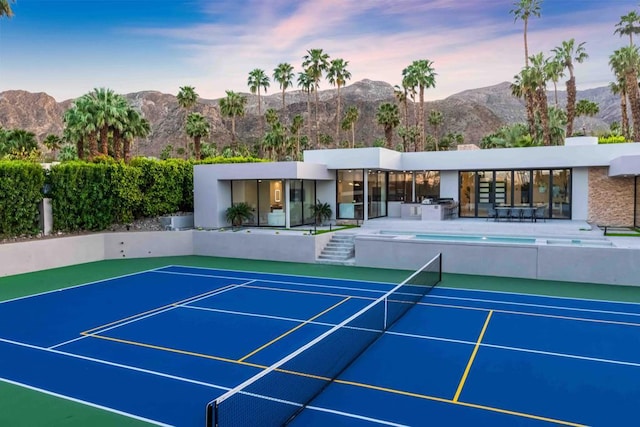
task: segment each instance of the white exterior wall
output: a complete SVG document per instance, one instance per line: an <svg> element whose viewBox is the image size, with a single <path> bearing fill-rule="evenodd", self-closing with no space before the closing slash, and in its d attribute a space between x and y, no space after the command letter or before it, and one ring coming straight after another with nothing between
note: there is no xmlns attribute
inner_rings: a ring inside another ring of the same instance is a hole
<svg viewBox="0 0 640 427"><path fill-rule="evenodd" d="M332 211L332 221L336 219L337 211L336 201L337 197L336 188L336 183L335 179L331 181L316 181L316 199L323 203L329 203L331 207Z"/></svg>
<svg viewBox="0 0 640 427"><path fill-rule="evenodd" d="M572 205L572 220L582 220L586 221L588 217L588 202L589 204L588 195L589 191L588 182L588 168L574 168L572 175L571 203Z"/></svg>
<svg viewBox="0 0 640 427"><path fill-rule="evenodd" d="M456 170L452 171L441 171L440 176L440 197L445 198L452 198L457 201L459 194L459 172Z"/></svg>

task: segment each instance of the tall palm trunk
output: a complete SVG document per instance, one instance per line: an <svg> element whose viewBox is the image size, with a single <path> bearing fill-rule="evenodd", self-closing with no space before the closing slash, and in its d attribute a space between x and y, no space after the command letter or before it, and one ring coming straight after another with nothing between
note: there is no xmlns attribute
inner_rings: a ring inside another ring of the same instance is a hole
<svg viewBox="0 0 640 427"><path fill-rule="evenodd" d="M537 89L538 95L538 111L540 115L540 120L542 128L543 134L543 146L551 146L551 136L549 122L549 117L546 91L544 87L541 87Z"/></svg>
<svg viewBox="0 0 640 427"><path fill-rule="evenodd" d="M84 140L81 138L80 137L76 143L76 147L78 159L83 160L84 160L85 155L84 154Z"/></svg>
<svg viewBox="0 0 640 427"><path fill-rule="evenodd" d="M640 141L640 103L638 85L638 78L637 71L635 68L625 73L626 88L629 99L631 105L631 109L633 124L632 123L633 133L632 138L634 142Z"/></svg>
<svg viewBox="0 0 640 427"><path fill-rule="evenodd" d="M261 136L264 136L265 132L264 127L264 118L261 112L261 96L260 87L259 85L257 89L258 101L258 112L260 120L261 134Z"/></svg>
<svg viewBox="0 0 640 427"><path fill-rule="evenodd" d="M319 106L318 87L318 83L317 85L316 83L314 92L315 106L315 120L316 146L320 148L319 131L319 125L318 110Z"/></svg>
<svg viewBox="0 0 640 427"><path fill-rule="evenodd" d="M528 26L528 19L524 19L524 42L525 62L525 68L529 66L529 62L528 57L529 59L528 50L528 42L527 38Z"/></svg>
<svg viewBox="0 0 640 427"><path fill-rule="evenodd" d="M558 99L557 86L557 82L555 81L553 81L554 89L554 104L557 109L558 107Z"/></svg>
<svg viewBox="0 0 640 427"><path fill-rule="evenodd" d="M351 148L355 148L355 122L354 120L351 124L351 131L352 137L351 144Z"/></svg>
<svg viewBox="0 0 640 427"><path fill-rule="evenodd" d="M232 137L231 146L233 150L236 150L237 148L236 138L235 123L235 116L233 116L231 117L232 129Z"/></svg>
<svg viewBox="0 0 640 427"><path fill-rule="evenodd" d="M121 145L121 138L122 138L119 130L118 129L114 129L113 134L113 151L114 159L116 160L120 160L122 156Z"/></svg>
<svg viewBox="0 0 640 427"><path fill-rule="evenodd" d="M575 77L570 69L571 78L566 82L567 92L567 137L571 137L573 134L573 126L575 118L576 94L576 88Z"/></svg>
<svg viewBox="0 0 640 427"><path fill-rule="evenodd" d="M98 136L95 132L91 132L89 135L89 160L91 160L98 155Z"/></svg>
<svg viewBox="0 0 640 427"><path fill-rule="evenodd" d="M535 124L535 113L534 98L532 93L530 89L525 89L524 93L525 107L526 111L529 134L535 139L537 135L537 132Z"/></svg>
<svg viewBox="0 0 640 427"><path fill-rule="evenodd" d="M424 103L424 86L420 85L419 89L420 111L419 109L420 119L420 127L419 144L422 145L424 144L426 136L425 118ZM416 146L417 149L417 143ZM419 150L414 150L417 151Z"/></svg>
<svg viewBox="0 0 640 427"><path fill-rule="evenodd" d="M129 138L125 138L123 142L123 154L124 160L126 164L130 164L129 163L131 159L131 141Z"/></svg>
<svg viewBox="0 0 640 427"><path fill-rule="evenodd" d="M285 123L285 120L287 116L286 112L285 95L285 87L283 84L282 95L282 112L281 117L282 123Z"/></svg>
<svg viewBox="0 0 640 427"><path fill-rule="evenodd" d="M338 147L340 143L340 127L341 119L340 121L341 113L341 97L340 90L341 86L339 82L338 81L337 88L337 97L338 95L337 103L336 124L336 140L335 142Z"/></svg>
<svg viewBox="0 0 640 427"><path fill-rule="evenodd" d="M620 101L622 128L622 133L626 140L630 140L629 127L629 122L627 104L627 98L626 91L622 90L620 92Z"/></svg>
<svg viewBox="0 0 640 427"><path fill-rule="evenodd" d="M109 130L107 126L103 126L100 130L100 153L103 155L107 156L108 154L108 130Z"/></svg>
<svg viewBox="0 0 640 427"><path fill-rule="evenodd" d="M307 91L307 104L308 124L308 134L309 144L312 140L312 129L311 108L311 98L310 91L311 90ZM316 149L320 146L316 145Z"/></svg>

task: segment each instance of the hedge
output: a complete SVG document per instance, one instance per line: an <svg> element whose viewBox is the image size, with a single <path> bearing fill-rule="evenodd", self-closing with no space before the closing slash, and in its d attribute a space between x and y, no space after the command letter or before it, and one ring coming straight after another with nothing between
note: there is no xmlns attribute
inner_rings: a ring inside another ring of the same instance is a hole
<svg viewBox="0 0 640 427"><path fill-rule="evenodd" d="M0 161L0 237L9 237L27 235L33 235L39 233L39 204L42 199L42 194L45 178L45 173L41 166L35 163L19 161Z"/></svg>

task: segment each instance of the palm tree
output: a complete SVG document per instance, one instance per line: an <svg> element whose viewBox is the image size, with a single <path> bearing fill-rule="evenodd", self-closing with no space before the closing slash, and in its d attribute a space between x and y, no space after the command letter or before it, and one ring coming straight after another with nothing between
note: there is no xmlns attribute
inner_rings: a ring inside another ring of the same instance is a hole
<svg viewBox="0 0 640 427"><path fill-rule="evenodd" d="M547 78L546 71L548 60L542 52L530 57L531 65L528 70L534 89L536 104L536 111L538 119L542 128L542 141L543 145L547 146L551 145L551 141L549 125L548 103L546 89Z"/></svg>
<svg viewBox="0 0 640 427"><path fill-rule="evenodd" d="M439 151L439 127L442 123L444 119L442 112L436 110L432 110L429 115L428 122L433 127L434 131L434 135L435 151Z"/></svg>
<svg viewBox="0 0 640 427"><path fill-rule="evenodd" d="M529 133L532 137L536 133L535 118L535 100L531 78L531 75L528 71L530 67L526 67L518 74L514 76L514 81L511 85L511 92L515 97L524 99Z"/></svg>
<svg viewBox="0 0 640 427"><path fill-rule="evenodd" d="M340 128L341 106L341 97L340 90L342 86L344 86L347 80L351 79L351 73L346 68L349 62L337 57L336 59L331 60L327 74L327 78L331 84L337 87L337 102L336 125L336 141L340 142L340 134L339 132Z"/></svg>
<svg viewBox="0 0 640 427"><path fill-rule="evenodd" d="M193 138L195 155L195 160L200 160L201 144L202 137L207 137L210 133L210 124L202 114L196 112L192 112L187 117L185 130L189 137Z"/></svg>
<svg viewBox="0 0 640 427"><path fill-rule="evenodd" d="M589 57L584 48L584 42L580 43L577 46L573 38L568 41L563 41L562 45L553 49L557 60L562 63L569 72L569 79L566 83L567 93L567 136L571 136L573 131L573 124L575 116L576 92L577 94L574 72L574 68L573 61L580 63L584 62Z"/></svg>
<svg viewBox="0 0 640 427"><path fill-rule="evenodd" d="M620 99L621 119L621 131L626 140L630 139L629 130L629 121L627 107L627 102L626 87L624 79L624 75L622 78L618 78L617 82L612 82L608 85L611 91L614 95L619 95Z"/></svg>
<svg viewBox="0 0 640 427"><path fill-rule="evenodd" d="M307 93L307 115L308 131L307 136L310 141L311 137L311 95L310 95L314 88L314 84L313 80L306 70L305 71L299 72L297 81L298 87L300 87L303 92Z"/></svg>
<svg viewBox="0 0 640 427"><path fill-rule="evenodd" d="M43 141L43 145L52 152L52 155L55 160L56 155L56 151L60 149L63 141L62 138L57 135L53 134L48 134Z"/></svg>
<svg viewBox="0 0 640 427"><path fill-rule="evenodd" d="M553 82L554 88L554 106L558 108L558 103L557 84L560 78L564 77L564 68L562 64L554 58L546 62L545 68L545 72L548 78Z"/></svg>
<svg viewBox="0 0 640 427"><path fill-rule="evenodd" d="M319 83L323 74L329 68L329 54L324 53L323 49L309 49L303 59L302 66L313 82L315 99L315 115L316 137L316 143L319 147L320 144L318 110L319 102L318 97Z"/></svg>
<svg viewBox="0 0 640 427"><path fill-rule="evenodd" d="M282 118L283 122L286 115L285 92L289 87L293 85L293 81L294 75L293 71L294 67L288 63L281 63L274 69L273 76L274 81L278 82L279 86L282 91Z"/></svg>
<svg viewBox="0 0 640 427"><path fill-rule="evenodd" d="M525 67L528 67L529 63L528 44L527 40L528 24L529 19L531 16L540 17L541 7L540 9L541 0L518 0L513 2L514 9L510 10L510 13L514 15L514 23L520 18L524 24L524 39Z"/></svg>
<svg viewBox="0 0 640 427"><path fill-rule="evenodd" d="M392 143L393 131L400 123L400 118L398 106L395 104L388 103L384 103L379 106L376 116L377 123L382 126L383 126L385 135L386 145L388 147L392 147Z"/></svg>
<svg viewBox="0 0 640 427"><path fill-rule="evenodd" d="M616 28L613 34L619 34L621 37L628 34L630 38L630 42L629 46L633 46L633 34L640 34L640 17L634 10L626 15L621 16L619 23L616 24Z"/></svg>
<svg viewBox="0 0 640 427"><path fill-rule="evenodd" d="M295 159L298 160L300 159L300 154L301 150L300 143L301 137L300 132L304 125L304 120L302 116L298 114L298 115L294 116L290 128L290 132L295 138Z"/></svg>
<svg viewBox="0 0 640 427"><path fill-rule="evenodd" d="M632 139L635 141L640 141L640 102L638 84L638 69L640 66L640 54L637 46L629 46L618 49L613 53L616 57L616 61L624 72L625 78L626 91L630 101L633 124L633 132Z"/></svg>
<svg viewBox="0 0 640 427"><path fill-rule="evenodd" d="M252 94L257 94L258 98L258 115L260 118L261 129L261 133L264 134L264 121L262 116L261 107L261 87L266 94L267 89L270 85L270 79L266 74L264 70L257 68L249 72L247 83Z"/></svg>
<svg viewBox="0 0 640 427"><path fill-rule="evenodd" d="M98 154L97 144L98 136L98 130L94 116L94 103L89 95L84 95L74 101L71 108L66 111L63 118L65 124L64 135L65 139L76 144L78 158L82 160L85 156L85 148L89 151L88 159L90 160ZM86 142L88 147L84 147Z"/></svg>
<svg viewBox="0 0 640 427"><path fill-rule="evenodd" d="M343 130L351 130L351 148L355 148L355 125L359 117L359 112L356 106L350 106L345 112L345 116L341 123Z"/></svg>
<svg viewBox="0 0 640 427"><path fill-rule="evenodd" d="M219 104L222 115L231 118L232 128L232 145L235 150L237 148L236 139L235 122L235 118L243 116L245 111L245 107L247 100L245 97L233 91L227 90L225 98L220 99Z"/></svg>
<svg viewBox="0 0 640 427"><path fill-rule="evenodd" d="M435 87L435 78L436 74L432 66L433 62L427 59L413 61L413 63L403 70L403 77L408 78L408 82L419 89L419 99L420 103L419 116L419 124L421 131L420 140L424 141L426 133L425 130L424 94L425 88L431 88Z"/></svg>
<svg viewBox="0 0 640 427"><path fill-rule="evenodd" d="M565 137L566 117L566 113L562 109L554 107L549 107L549 125L551 140L551 145L564 145Z"/></svg>
<svg viewBox="0 0 640 427"><path fill-rule="evenodd" d="M133 108L129 107L127 111L126 127L122 133L123 142L122 153L125 163L129 163L131 159L131 145L136 138L146 138L151 131L150 125L149 121L142 116L143 115Z"/></svg>
<svg viewBox="0 0 640 427"><path fill-rule="evenodd" d="M179 106L184 109L185 115L185 127L186 125L186 116L190 111L191 113L193 108L197 103L199 95L195 92L195 88L192 86L182 86L179 91L176 98ZM188 143L185 138L185 156L188 157Z"/></svg>
<svg viewBox="0 0 640 427"><path fill-rule="evenodd" d="M9 0L0 0L0 17L5 16L9 18L13 17L13 12L10 6ZM15 2L15 0L11 0L11 4Z"/></svg>

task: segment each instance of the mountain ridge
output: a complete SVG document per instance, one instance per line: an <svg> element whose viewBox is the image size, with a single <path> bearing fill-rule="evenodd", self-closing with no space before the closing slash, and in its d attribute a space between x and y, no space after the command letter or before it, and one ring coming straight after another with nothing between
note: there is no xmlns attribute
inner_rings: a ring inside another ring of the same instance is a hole
<svg viewBox="0 0 640 427"><path fill-rule="evenodd" d="M426 91L425 114L434 109L441 111L444 119L439 131L440 136L450 132L463 134L466 143L479 144L482 137L495 131L503 125L525 121L524 102L510 94L510 82L503 82L495 85L462 91L440 100L429 100ZM61 135L63 127L63 114L73 103L73 99L58 102L51 96L43 92L32 93L20 90L0 91L0 126L8 129L19 128L34 132L40 141L50 133ZM150 90L131 93L124 95L133 106L141 111L151 124L151 132L148 137L137 141L136 154L157 156L167 144L172 144L175 148L184 146L190 142L183 130L184 112L178 105L176 96ZM342 111L353 105L358 107L361 115L356 123L356 141L368 145L384 136L383 128L376 122L377 107L384 102L396 103L393 86L385 82L365 79L341 88ZM620 120L619 98L606 87L578 91L578 99L586 99L599 103L600 113L594 118L579 117L574 128L590 131L607 129L611 122ZM229 119L222 117L218 105L220 98L213 99L199 98L196 110L204 115L211 124L211 134L207 141L216 143L219 148L231 144ZM236 118L236 130L240 141L250 144L260 142L260 121L257 116L258 110L258 96L242 92L248 98L244 117ZM337 89L318 91L320 132L335 137ZM285 106L288 118L300 113L307 120L307 94L299 90L286 91ZM282 93L275 90L272 94L262 96L262 114L270 107L279 111L282 107ZM413 122L418 103L417 98L414 105L409 101L409 122ZM559 105L563 108L566 97L565 91L558 91ZM311 93L311 118L314 118L314 97ZM402 141L396 134L393 141L393 147ZM342 131L340 141L348 139L348 133ZM554 92L549 92L550 105L554 102ZM405 113L400 105L401 116Z"/></svg>

